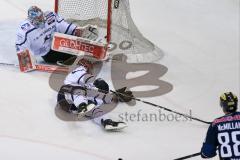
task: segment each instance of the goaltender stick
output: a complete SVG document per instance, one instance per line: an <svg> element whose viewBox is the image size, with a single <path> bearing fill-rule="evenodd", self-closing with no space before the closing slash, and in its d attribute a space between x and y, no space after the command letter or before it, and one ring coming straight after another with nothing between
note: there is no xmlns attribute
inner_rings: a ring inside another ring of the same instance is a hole
<svg viewBox="0 0 240 160"><path fill-rule="evenodd" d="M57 100L60 107L65 111L72 114L76 114L81 117L84 116L88 118L93 120L93 121L101 126L106 130L119 130L128 126L125 122L111 120L107 115L103 115L103 111L101 108L102 105L107 104L121 102L130 102L133 96L131 91L126 91L126 87L116 90L113 94L109 90L109 86L102 78L95 79L95 76L92 75L90 70L92 65L89 61L85 59L81 59L78 63L80 66L76 68L76 69L69 73L65 79L64 84L61 88L58 94Z"/></svg>
<svg viewBox="0 0 240 160"><path fill-rule="evenodd" d="M54 33L57 32L75 36L90 39L88 40L93 40L97 39L98 35L98 31L96 27L92 25L87 25L83 27L79 27L71 23L67 22L57 14L53 12L48 11L44 12L36 6L31 6L28 10L28 14L27 19L21 22L17 30L16 43L16 50L18 57L20 67L21 71L26 72L33 69L32 67L34 63L34 57L38 56L42 57L45 62L52 64L54 64L59 61L65 61L76 56L59 52L51 50L51 45Z"/></svg>

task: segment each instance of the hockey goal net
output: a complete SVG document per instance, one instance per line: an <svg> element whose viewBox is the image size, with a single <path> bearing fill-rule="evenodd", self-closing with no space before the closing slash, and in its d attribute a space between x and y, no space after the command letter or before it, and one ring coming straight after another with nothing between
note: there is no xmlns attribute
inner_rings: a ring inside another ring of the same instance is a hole
<svg viewBox="0 0 240 160"><path fill-rule="evenodd" d="M163 52L156 46L148 40L141 34L131 18L129 0L55 0L55 11L66 20L76 24L82 26L89 24L96 25L99 31L99 37L98 42L104 43L108 45L108 51L110 56L120 54L124 54L128 57L127 62L138 63L158 61L163 56Z"/></svg>

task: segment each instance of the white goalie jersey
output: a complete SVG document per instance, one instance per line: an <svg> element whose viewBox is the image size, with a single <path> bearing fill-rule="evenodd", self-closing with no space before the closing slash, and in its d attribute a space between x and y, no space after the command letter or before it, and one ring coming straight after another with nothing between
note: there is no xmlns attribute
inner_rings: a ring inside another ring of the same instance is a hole
<svg viewBox="0 0 240 160"><path fill-rule="evenodd" d="M39 28L34 27L30 22L28 19L27 19L20 24L17 31L16 44L16 49L17 53L19 53L26 50L26 49L30 50L33 55L38 56L43 56L47 54L50 50L51 48L52 39L54 32L58 32L66 34L73 35L75 30L77 26L71 23L70 24L66 22L63 18L59 17L56 13L47 11L49 12L44 12L45 22L45 23L43 27Z"/></svg>

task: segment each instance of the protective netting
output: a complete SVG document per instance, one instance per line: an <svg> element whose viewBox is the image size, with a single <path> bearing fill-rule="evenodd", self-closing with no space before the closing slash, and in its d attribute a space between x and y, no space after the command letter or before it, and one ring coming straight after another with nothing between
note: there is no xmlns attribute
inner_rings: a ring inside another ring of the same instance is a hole
<svg viewBox="0 0 240 160"><path fill-rule="evenodd" d="M118 54L125 54L128 58L128 62L136 63L153 62L158 60L162 58L163 52L156 46L144 37L139 31L132 19L130 12L129 0L58 0L57 10L58 14L67 20L72 22L81 26L88 24L97 25L99 29L100 35L102 38L102 42L107 42L107 37L110 37L109 52L111 56ZM109 4L111 4L111 8L109 8ZM111 30L108 34L107 30Z"/></svg>

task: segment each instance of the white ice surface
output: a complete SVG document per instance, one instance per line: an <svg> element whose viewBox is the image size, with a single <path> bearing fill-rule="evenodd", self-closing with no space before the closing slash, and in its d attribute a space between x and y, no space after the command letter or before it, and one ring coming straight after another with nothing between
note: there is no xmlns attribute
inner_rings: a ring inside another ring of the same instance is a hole
<svg viewBox="0 0 240 160"><path fill-rule="evenodd" d="M129 127L121 133L106 133L91 122L65 122L58 119L54 112L56 93L48 85L49 74L36 72L24 74L13 68L0 67L0 156L0 160L31 159L43 159L47 160L58 159L86 159L93 160L97 159L116 160L121 157L125 160L167 160L194 153L199 151L207 129L206 125L196 122L129 122ZM191 108L194 116L210 121L222 114L218 104L218 97L222 92L230 90L239 95L239 0L131 0L131 11L136 24L144 35L162 49L165 53L165 57L159 63L164 65L169 69L162 79L171 83L174 87L172 91L165 96L149 98L147 100L187 114ZM29 6L35 4L46 10L53 9L54 2L49 0L0 0L0 62L16 62L14 43L16 26L26 15L26 11ZM111 113L116 115L127 112L135 113L140 109L147 114L157 112L155 108L138 102L136 107L120 106ZM109 81L109 64L103 70L101 75ZM197 157L191 159L201 159Z"/></svg>

